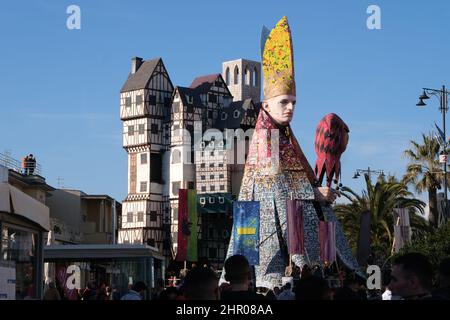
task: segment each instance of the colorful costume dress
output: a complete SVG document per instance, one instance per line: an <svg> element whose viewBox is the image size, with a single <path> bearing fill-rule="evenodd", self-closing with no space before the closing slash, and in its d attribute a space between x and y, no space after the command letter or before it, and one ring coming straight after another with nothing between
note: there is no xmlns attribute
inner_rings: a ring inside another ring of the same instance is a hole
<svg viewBox="0 0 450 320"><path fill-rule="evenodd" d="M303 210L305 255L292 255L292 262L301 267L305 264L320 263L320 250L318 234L319 222L319 214L329 221L336 221L335 216L330 207L314 201L315 197L314 190L316 183L315 176L289 126L279 126L265 110L261 109L252 138L246 164L238 201L259 201L260 205L259 254L259 265L255 265L256 279L256 286L271 288L280 284L289 260L286 241L287 234L286 215L286 200L291 199L301 199ZM265 97L269 98L282 94L295 94L295 85L293 73L292 47L289 27L284 16L271 33L266 43L263 60L265 83ZM336 251L338 256L350 269L357 270L358 266L345 239L341 226L337 222L336 231ZM233 235L228 248L227 257L233 255ZM272 57L274 52L280 55L280 59ZM222 282L224 278L222 273ZM284 50L287 45L288 49Z"/></svg>

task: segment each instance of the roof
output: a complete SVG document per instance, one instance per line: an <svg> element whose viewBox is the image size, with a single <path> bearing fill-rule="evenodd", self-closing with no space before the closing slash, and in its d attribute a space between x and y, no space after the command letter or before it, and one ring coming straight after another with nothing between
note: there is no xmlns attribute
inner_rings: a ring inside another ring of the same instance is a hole
<svg viewBox="0 0 450 320"><path fill-rule="evenodd" d="M161 59L162 58L155 58L155 59L144 61L138 69L134 74L130 73L126 81L121 90L121 92L126 92L145 88L150 80L155 69Z"/></svg>
<svg viewBox="0 0 450 320"><path fill-rule="evenodd" d="M62 259L65 260L70 260L103 259L128 258L149 257L153 257L163 261L163 256L156 247L151 246L144 244L89 244L67 245L55 245L53 244L48 246L44 246L44 260L49 261Z"/></svg>
<svg viewBox="0 0 450 320"><path fill-rule="evenodd" d="M185 87L178 86L174 89L177 90L177 88L180 95L180 99L182 100L183 105L187 105L189 104L187 98L187 96L192 96L193 98L193 103L195 106L202 107L204 106L197 91L193 89Z"/></svg>
<svg viewBox="0 0 450 320"><path fill-rule="evenodd" d="M220 130L229 129L237 129L241 127L241 123L247 112L249 108L253 103L251 98L243 100L237 101L232 102L228 107L224 108L220 111L216 121L214 127ZM222 113L226 113L227 115L225 119L222 118ZM237 110L237 117L235 117L235 113ZM259 110L255 107L256 112Z"/></svg>
<svg viewBox="0 0 450 320"><path fill-rule="evenodd" d="M50 223L49 208L44 204L15 187L3 181L0 185L0 212L5 212L21 216L38 225L43 229L47 231L50 230Z"/></svg>
<svg viewBox="0 0 450 320"><path fill-rule="evenodd" d="M221 74L212 74L208 75L200 76L194 79L190 86L191 89L195 89L200 92L203 92L208 91L220 75Z"/></svg>

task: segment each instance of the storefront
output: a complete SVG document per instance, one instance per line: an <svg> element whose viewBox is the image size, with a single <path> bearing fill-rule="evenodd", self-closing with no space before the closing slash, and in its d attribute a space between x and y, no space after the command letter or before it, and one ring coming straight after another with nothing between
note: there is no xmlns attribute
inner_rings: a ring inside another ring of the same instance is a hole
<svg viewBox="0 0 450 320"><path fill-rule="evenodd" d="M6 182L0 182L0 224L1 236L0 259L0 300L40 299L42 297L43 247L43 234L49 229L49 211L47 207L40 202L29 196Z"/></svg>
<svg viewBox="0 0 450 320"><path fill-rule="evenodd" d="M164 278L165 270L164 257L153 247L146 245L138 245L119 244L115 245L52 245L44 247L44 262L52 265L50 269L53 274L48 276L54 279L57 287L66 300L76 300L80 298L86 288L93 289L94 293L103 285L114 289L118 298L124 295L128 290L129 286L138 281L143 281L149 288L145 299L151 299L151 288L155 287L156 278Z"/></svg>

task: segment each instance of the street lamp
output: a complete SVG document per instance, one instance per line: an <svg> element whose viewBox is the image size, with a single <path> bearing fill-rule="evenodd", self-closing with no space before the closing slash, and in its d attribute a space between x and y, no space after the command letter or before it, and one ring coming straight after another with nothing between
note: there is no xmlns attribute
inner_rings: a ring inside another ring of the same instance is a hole
<svg viewBox="0 0 450 320"><path fill-rule="evenodd" d="M368 174L368 175L371 180L371 174L375 174L384 177L384 173L383 170L372 170L369 166L368 169L357 169L354 174L353 179L355 179L359 178L361 174Z"/></svg>
<svg viewBox="0 0 450 320"><path fill-rule="evenodd" d="M447 206L448 197L447 192L447 152L446 129L446 124L445 117L448 110L448 98L450 91L446 90L445 86L442 86L442 89L438 90L438 89L423 88L423 93L419 97L419 102L415 105L421 107L426 106L426 103L423 101L431 98L428 96L434 96L439 99L440 104L439 109L442 114L443 126L443 143L442 150L440 158L440 162L443 163L444 173L444 195L445 199L444 204L444 215L446 218L448 217Z"/></svg>

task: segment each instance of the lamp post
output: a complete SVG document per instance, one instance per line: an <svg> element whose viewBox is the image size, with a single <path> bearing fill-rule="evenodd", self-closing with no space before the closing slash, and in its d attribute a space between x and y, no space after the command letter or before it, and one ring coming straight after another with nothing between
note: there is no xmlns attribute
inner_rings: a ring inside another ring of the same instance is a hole
<svg viewBox="0 0 450 320"><path fill-rule="evenodd" d="M357 169L354 174L353 179L355 179L359 178L361 174L368 174L369 178L370 179L371 179L371 175L374 174L384 176L384 174L383 170L373 170L369 167L366 169Z"/></svg>
<svg viewBox="0 0 450 320"><path fill-rule="evenodd" d="M419 102L415 105L421 107L427 106L424 100L430 99L429 95L434 96L439 99L439 110L442 114L443 128L443 142L442 151L440 157L440 162L443 163L444 175L444 211L444 217L448 219L447 204L448 199L447 188L447 152L446 129L446 119L445 117L448 110L448 98L450 91L446 90L445 86L442 86L442 89L437 89L423 88L423 93L419 97Z"/></svg>

